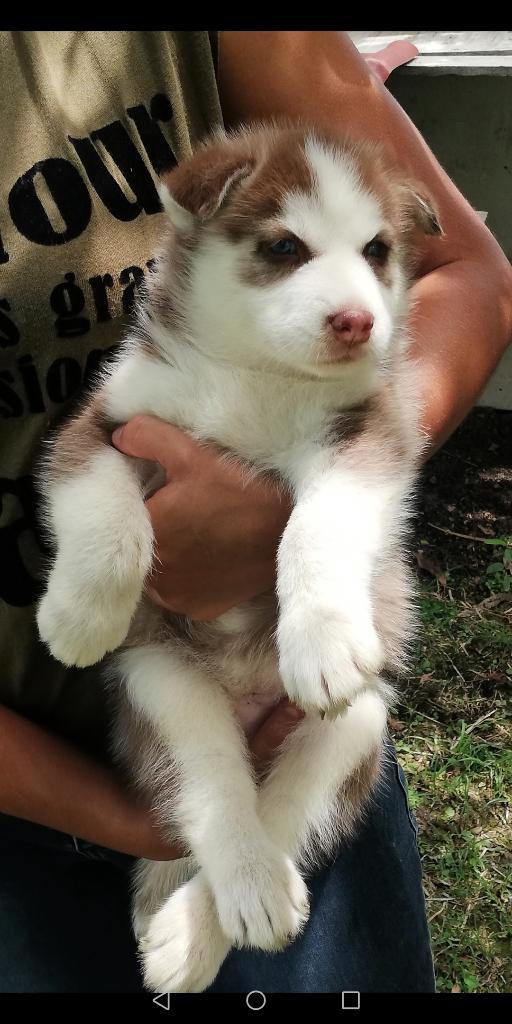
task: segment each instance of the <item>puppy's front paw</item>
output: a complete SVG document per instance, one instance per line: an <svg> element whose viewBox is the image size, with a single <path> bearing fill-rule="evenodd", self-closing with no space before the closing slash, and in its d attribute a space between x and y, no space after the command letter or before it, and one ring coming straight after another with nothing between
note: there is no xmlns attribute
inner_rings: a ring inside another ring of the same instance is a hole
<svg viewBox="0 0 512 1024"><path fill-rule="evenodd" d="M146 932L139 942L145 986L152 992L188 993L204 991L214 980L230 948L230 942L221 930L213 896L204 876L200 873L174 893L152 917Z"/></svg>
<svg viewBox="0 0 512 1024"><path fill-rule="evenodd" d="M130 591L120 594L118 590L109 591L108 587L80 590L78 580L73 587L59 573L52 573L47 591L38 607L37 624L41 638L48 646L53 656L67 666L87 667L101 660L105 654L119 647L127 635L140 593Z"/></svg>
<svg viewBox="0 0 512 1024"><path fill-rule="evenodd" d="M290 858L269 841L260 844L225 866L226 871L224 881L213 886L221 927L235 945L255 947L266 950L278 950L283 948L300 933L309 916L309 904L307 887Z"/></svg>
<svg viewBox="0 0 512 1024"><path fill-rule="evenodd" d="M281 617L278 627L279 667L282 680L290 700L306 710L314 708L324 713L343 712L359 692L367 686L370 678L381 670L383 661L382 648L369 614L352 610L346 612L319 605L297 608Z"/></svg>

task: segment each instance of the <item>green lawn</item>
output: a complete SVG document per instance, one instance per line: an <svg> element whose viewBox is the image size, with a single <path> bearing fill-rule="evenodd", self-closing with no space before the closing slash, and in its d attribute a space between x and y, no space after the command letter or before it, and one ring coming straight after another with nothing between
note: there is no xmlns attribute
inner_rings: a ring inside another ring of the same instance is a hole
<svg viewBox="0 0 512 1024"><path fill-rule="evenodd" d="M410 801L418 821L428 910L439 991L504 992L512 990L512 708L512 654L510 547L484 547L482 554L489 562L480 580L489 596L475 604L467 600L463 570L455 580L426 580L422 573L421 598L422 635L415 663L415 672L402 687L403 703L392 723L395 742L409 781Z"/></svg>
<svg viewBox="0 0 512 1024"><path fill-rule="evenodd" d="M395 713L394 738L410 784L410 799L418 821L428 909L439 991L512 992L512 416L512 412L476 408L443 448L424 469L412 551L418 566L422 629L411 676L402 683L403 704Z"/></svg>

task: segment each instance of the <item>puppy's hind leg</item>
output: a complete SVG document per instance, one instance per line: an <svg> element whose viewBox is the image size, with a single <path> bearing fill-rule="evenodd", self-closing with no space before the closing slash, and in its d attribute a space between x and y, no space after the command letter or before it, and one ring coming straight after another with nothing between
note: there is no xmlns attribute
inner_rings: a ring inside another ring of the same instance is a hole
<svg viewBox="0 0 512 1024"><path fill-rule="evenodd" d="M216 973L231 944L245 944L268 949L279 948L298 932L303 920L307 889L289 857L269 839L257 814L257 792L243 736L233 714L231 705L221 687L200 668L186 661L169 645L149 644L121 653L118 662L131 702L150 722L171 753L179 781L172 817L203 870L166 900L153 917L141 942L147 984L160 990L169 982L169 964L163 958L162 943L168 946L168 958L174 961L175 991L196 991L192 986L212 971ZM196 921L203 922L198 934Z"/></svg>
<svg viewBox="0 0 512 1024"><path fill-rule="evenodd" d="M198 870L198 864L191 855L170 861L161 861L139 860L135 866L132 883L133 898L132 905L132 925L136 939L140 940L145 934L152 918L169 896L194 876Z"/></svg>
<svg viewBox="0 0 512 1024"><path fill-rule="evenodd" d="M334 719L322 719L314 713L308 714L285 741L260 791L259 806L260 816L272 840L302 867L313 867L318 857L332 852L341 833L350 833L378 777L378 770L386 728L386 703L376 690L369 690L359 695L345 714Z"/></svg>

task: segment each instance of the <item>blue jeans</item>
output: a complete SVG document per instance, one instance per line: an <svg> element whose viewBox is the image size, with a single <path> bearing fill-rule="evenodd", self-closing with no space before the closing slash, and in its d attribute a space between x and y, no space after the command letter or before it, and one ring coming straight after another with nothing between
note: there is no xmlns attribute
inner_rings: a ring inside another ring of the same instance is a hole
<svg viewBox="0 0 512 1024"><path fill-rule="evenodd" d="M302 936L282 953L268 954L251 950L235 950L229 955L210 991L227 993L257 990L265 992L433 992L435 987L423 893L415 823L408 806L404 776L391 751L382 790L353 842L343 845L333 863L308 880L311 896L311 917ZM142 988L129 916L129 886L131 858L11 817L0 815L0 992L141 992Z"/></svg>

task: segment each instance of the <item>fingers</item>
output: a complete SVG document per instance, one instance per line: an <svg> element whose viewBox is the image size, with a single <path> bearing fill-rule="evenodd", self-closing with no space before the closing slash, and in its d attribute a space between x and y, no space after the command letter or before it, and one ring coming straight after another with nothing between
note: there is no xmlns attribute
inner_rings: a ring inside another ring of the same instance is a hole
<svg viewBox="0 0 512 1024"><path fill-rule="evenodd" d="M250 743L250 749L255 760L263 762L271 760L286 737L292 732L304 715L303 711L285 700L280 703L262 725Z"/></svg>
<svg viewBox="0 0 512 1024"><path fill-rule="evenodd" d="M115 430L112 436L112 441L116 448L127 455L159 463L166 473L167 478L176 477L195 455L198 447L190 437L178 428L153 416L142 415L134 417L123 426Z"/></svg>
<svg viewBox="0 0 512 1024"><path fill-rule="evenodd" d="M397 40L380 50L364 55L365 61L380 79L385 82L393 70L415 58L419 55L419 51L415 45L406 40Z"/></svg>

